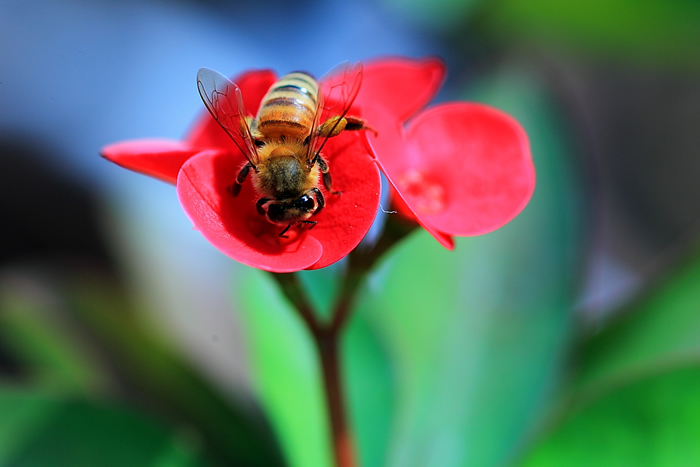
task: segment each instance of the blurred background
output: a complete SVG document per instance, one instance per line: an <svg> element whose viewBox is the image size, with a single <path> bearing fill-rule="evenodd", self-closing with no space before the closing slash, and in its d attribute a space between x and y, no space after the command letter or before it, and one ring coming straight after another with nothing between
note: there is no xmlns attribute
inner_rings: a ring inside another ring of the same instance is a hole
<svg viewBox="0 0 700 467"><path fill-rule="evenodd" d="M179 207L173 187L112 165L98 156L102 145L142 137L181 138L203 109L195 84L196 70L205 66L231 76L248 69L307 70L319 76L338 63L394 55L442 57L449 74L436 102L464 99L487 103L515 115L529 134L539 182L531 204L505 228L481 237L459 239L454 253L445 251L428 235L419 231L399 245L370 276L343 345L351 415L363 466L561 465L698 465L700 456L700 249L700 3L690 0L572 0L316 1L4 1L0 4L0 465L269 465L322 466L330 464L320 383L311 346L289 307L266 275L229 260L200 237ZM302 275L320 309L331 300L338 266Z"/></svg>

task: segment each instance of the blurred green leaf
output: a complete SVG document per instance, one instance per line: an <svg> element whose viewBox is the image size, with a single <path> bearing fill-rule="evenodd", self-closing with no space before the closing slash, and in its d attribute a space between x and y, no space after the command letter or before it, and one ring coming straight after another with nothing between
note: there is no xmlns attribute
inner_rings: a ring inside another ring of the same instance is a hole
<svg viewBox="0 0 700 467"><path fill-rule="evenodd" d="M335 299L338 292L345 268L345 262L341 261L319 270L304 270L296 273L317 315L326 320L330 318Z"/></svg>
<svg viewBox="0 0 700 467"><path fill-rule="evenodd" d="M360 465L364 467L385 467L394 419L396 405L395 370L390 359L385 343L362 315L356 313L351 319L345 332L342 349L342 361L344 372L344 384L347 390L350 424L356 443Z"/></svg>
<svg viewBox="0 0 700 467"><path fill-rule="evenodd" d="M24 363L32 381L44 387L51 387L58 390L87 394L94 393L104 389L107 383L106 375L101 371L99 362L88 349L86 344L73 329L68 326L58 309L61 301L52 296L52 292L42 288L40 284L19 278L14 278L7 276L0 283L0 334L5 345L13 350L14 355Z"/></svg>
<svg viewBox="0 0 700 467"><path fill-rule="evenodd" d="M593 397L611 390L614 386L647 377L652 374L667 371L669 367L675 367L698 361L700 357L700 280L700 250L696 250L675 273L668 277L652 291L621 312L622 318L597 335L584 342L579 352L578 361L579 367L572 391L577 399Z"/></svg>
<svg viewBox="0 0 700 467"><path fill-rule="evenodd" d="M312 339L296 312L282 294L273 278L266 273L252 269L239 280L234 297L240 302L237 308L241 311L248 344L255 388L278 436L289 465L300 467L326 467L332 464L320 367Z"/></svg>
<svg viewBox="0 0 700 467"><path fill-rule="evenodd" d="M120 376L148 405L175 423L191 426L203 442L208 456L223 465L274 466L281 464L280 453L268 429L250 404L246 411L221 394L193 368L185 363L162 339L157 329L146 327L121 289L94 277L83 277L71 284L68 295L70 305L83 322L96 335L115 366L119 367Z"/></svg>
<svg viewBox="0 0 700 467"><path fill-rule="evenodd" d="M188 426L197 437L208 458L222 465L281 465L278 447L263 420L249 401L246 412L219 393L193 368L185 363L162 338L158 328L150 328L144 323L123 290L113 281L99 274L86 275L78 272L59 277L35 273L15 276L6 274L0 283L0 334L4 345L21 364L22 382L53 394L103 397L118 394L133 398L140 406L176 426ZM21 412L0 411L0 419L12 424L12 431L20 434L34 420L43 421L43 410L48 416L55 405L32 399L21 406ZM14 445L13 436L0 436L0 447ZM161 461L167 466L169 461L164 457ZM27 422L16 423L17 417ZM39 407L33 412L28 409Z"/></svg>
<svg viewBox="0 0 700 467"><path fill-rule="evenodd" d="M619 388L586 407L569 415L561 426L529 456L524 465L535 467L548 466L632 465L637 466L691 466L700 464L700 397L700 368L693 366L641 380Z"/></svg>
<svg viewBox="0 0 700 467"><path fill-rule="evenodd" d="M163 428L121 407L95 405L85 401L53 398L26 391L0 389L0 464L19 467L27 466L62 466L71 467L90 466L119 467L168 465L173 467L203 465L196 452L196 444L183 435L172 434Z"/></svg>
<svg viewBox="0 0 700 467"><path fill-rule="evenodd" d="M23 398L18 397L19 393L13 393L8 389L0 389L0 437L0 465L7 465L10 459L27 444L35 432L42 429L60 408L55 402L45 398L27 396Z"/></svg>
<svg viewBox="0 0 700 467"><path fill-rule="evenodd" d="M567 465L584 465L593 461L610 465L697 465L700 461L700 449L697 441L700 435L700 404L696 398L700 387L700 369L697 365L700 356L700 250L696 250L681 267L643 297L622 311L621 318L603 331L583 342L578 352L577 372L555 419L550 427L550 436L537 446L527 465L553 465L566 460Z"/></svg>
<svg viewBox="0 0 700 467"><path fill-rule="evenodd" d="M522 45L526 40L548 47L564 47L608 57L622 57L629 60L689 66L697 70L700 65L700 2L692 0L648 0L643 2L632 0L577 0L561 2L550 0L504 0L487 4L478 25L485 34L497 40Z"/></svg>

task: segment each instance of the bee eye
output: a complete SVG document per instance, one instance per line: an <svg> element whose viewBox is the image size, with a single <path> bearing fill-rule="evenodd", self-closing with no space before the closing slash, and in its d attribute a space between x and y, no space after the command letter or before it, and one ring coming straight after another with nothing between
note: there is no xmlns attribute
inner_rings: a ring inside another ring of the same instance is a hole
<svg viewBox="0 0 700 467"><path fill-rule="evenodd" d="M314 199L310 196L308 195L304 195L298 199L297 203L299 207L306 210L310 210L314 208L315 204L315 203Z"/></svg>

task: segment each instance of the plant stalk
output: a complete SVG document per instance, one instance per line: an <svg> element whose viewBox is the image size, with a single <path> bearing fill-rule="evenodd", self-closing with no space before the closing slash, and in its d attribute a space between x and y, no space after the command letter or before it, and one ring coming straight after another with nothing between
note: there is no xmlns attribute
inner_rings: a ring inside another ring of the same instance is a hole
<svg viewBox="0 0 700 467"><path fill-rule="evenodd" d="M320 356L331 431L335 463L336 467L351 467L355 466L352 436L347 422L344 393L340 371L339 346L339 336L327 327L322 332L317 333L314 337Z"/></svg>

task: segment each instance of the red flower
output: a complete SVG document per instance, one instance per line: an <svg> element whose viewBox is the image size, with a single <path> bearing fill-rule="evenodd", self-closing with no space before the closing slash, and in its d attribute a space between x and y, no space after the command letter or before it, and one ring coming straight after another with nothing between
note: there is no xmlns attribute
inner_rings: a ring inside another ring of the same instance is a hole
<svg viewBox="0 0 700 467"><path fill-rule="evenodd" d="M127 168L177 185L177 194L183 208L197 230L221 252L247 265L274 272L287 272L325 267L341 259L354 249L366 234L374 219L379 203L380 179L378 170L360 135L356 132L344 132L328 141L323 151L332 173L334 188L342 191L342 196L328 194L321 185L327 205L312 218L318 223L314 228L294 227L287 232L288 239L279 237L280 227L271 223L257 212L255 204L260 197L254 190L249 179L244 183L240 194L233 198L227 190L247 160L232 140L211 116L203 113L188 138L182 141L152 139L121 142L103 148L102 155L109 160ZM234 80L240 88L247 111L255 116L266 91L277 79L272 71L253 71L242 75Z"/></svg>
<svg viewBox="0 0 700 467"><path fill-rule="evenodd" d="M452 236L470 236L483 234L499 228L515 217L526 205L534 191L535 175L526 134L514 119L500 111L484 105L464 102L443 104L418 113L436 94L444 78L444 66L436 59L416 60L395 58L376 61L365 66L363 85L355 102L361 107L363 116L378 132L378 136L368 138L380 166L394 189L393 202L401 214L415 220L427 230L444 246L450 249L454 246Z"/></svg>
<svg viewBox="0 0 700 467"><path fill-rule="evenodd" d="M447 248L453 248L453 235L467 236L487 233L507 223L525 207L534 190L535 176L526 135L516 121L502 112L483 105L463 102L439 105L421 112L439 89L445 73L443 64L436 59L416 60L395 58L376 61L365 66L363 83L351 112L362 117L378 132L378 136L346 132L328 141L323 152L332 170L334 186L343 192L342 197L324 192L327 206L312 218L319 223L312 229L290 229L288 239L279 237L279 229L256 211L255 204L259 196L248 181L236 198L226 192L245 161L245 157L221 127L208 113L203 115L186 141L154 140L127 141L103 148L104 157L127 168L176 184L179 200L196 228L217 248L234 259L265 270L283 272L324 267L346 256L366 234L375 216L379 198L379 175L368 146L393 187L393 203L403 215L419 223ZM253 71L235 79L241 90L246 109L255 115L264 95L277 78L271 71Z"/></svg>

